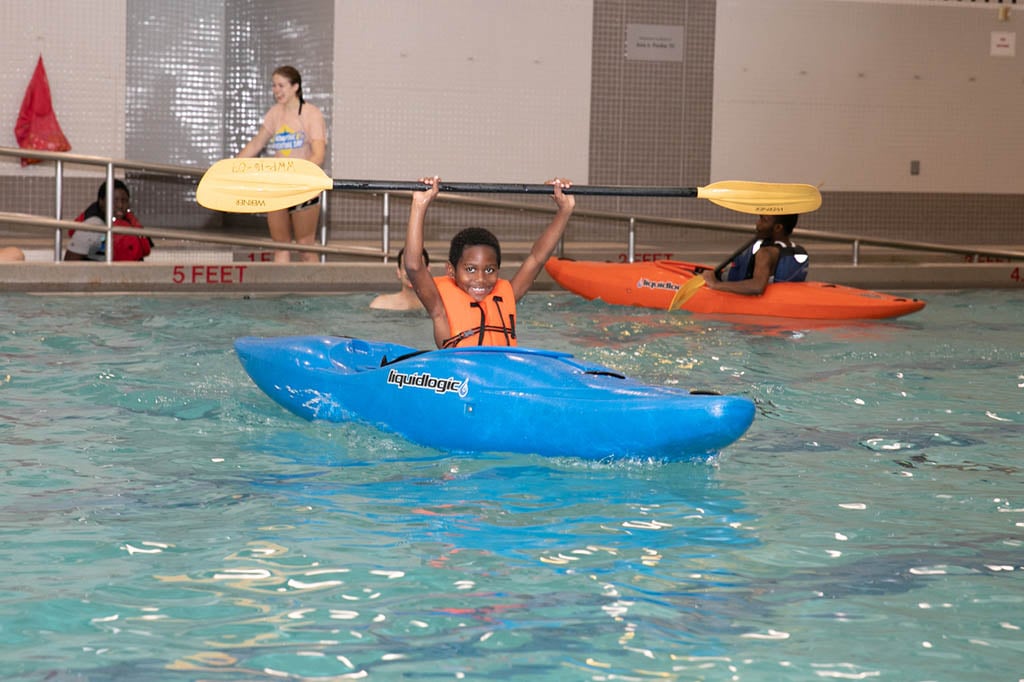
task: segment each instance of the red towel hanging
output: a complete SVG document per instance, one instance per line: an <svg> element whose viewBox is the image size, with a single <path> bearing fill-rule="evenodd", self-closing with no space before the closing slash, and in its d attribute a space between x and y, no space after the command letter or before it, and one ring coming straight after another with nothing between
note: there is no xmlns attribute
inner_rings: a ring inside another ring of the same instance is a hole
<svg viewBox="0 0 1024 682"><path fill-rule="evenodd" d="M15 127L15 135L20 148L51 151L69 151L71 146L61 129L53 109L50 89L41 54L35 71L27 87ZM40 159L30 159L22 157L21 166L38 163Z"/></svg>

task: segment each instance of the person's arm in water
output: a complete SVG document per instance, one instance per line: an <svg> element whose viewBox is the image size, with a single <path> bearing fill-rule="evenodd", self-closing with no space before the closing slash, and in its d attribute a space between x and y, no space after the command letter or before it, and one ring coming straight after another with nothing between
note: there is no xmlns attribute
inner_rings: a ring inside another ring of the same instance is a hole
<svg viewBox="0 0 1024 682"><path fill-rule="evenodd" d="M547 261L553 253L566 228L575 206L575 196L565 193L561 190L571 187L571 181L559 178L547 182L554 186L553 198L558 207L556 214L542 234L537 238L523 263L511 280L511 285L517 302L528 292Z"/></svg>
<svg viewBox="0 0 1024 682"><path fill-rule="evenodd" d="M427 210L430 204L439 192L439 177L421 179L426 186L424 191L413 192L404 251L404 260L406 272L417 296L430 316L433 324L435 343L440 348L449 333L449 325L442 299L428 267L422 255L424 248L424 223Z"/></svg>
<svg viewBox="0 0 1024 682"><path fill-rule="evenodd" d="M707 271L701 274L710 289L748 295L761 295L768 285L770 279L775 271L781 251L775 246L764 246L755 253L754 273L750 279L735 281L720 281L715 278L715 272Z"/></svg>

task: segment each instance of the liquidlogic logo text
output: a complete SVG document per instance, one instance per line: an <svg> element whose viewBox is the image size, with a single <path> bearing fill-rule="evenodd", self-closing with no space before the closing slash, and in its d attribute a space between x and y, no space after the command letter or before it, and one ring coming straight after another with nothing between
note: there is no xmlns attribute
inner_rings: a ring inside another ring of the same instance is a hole
<svg viewBox="0 0 1024 682"><path fill-rule="evenodd" d="M669 281L652 281L642 276L637 282L636 287L639 289L670 290L674 291L679 289L680 285Z"/></svg>
<svg viewBox="0 0 1024 682"><path fill-rule="evenodd" d="M429 372L408 374L401 373L394 369L388 373L387 382L400 388L409 387L430 390L438 394L453 392L464 398L468 390L468 381L456 379L452 377L442 378L434 377Z"/></svg>

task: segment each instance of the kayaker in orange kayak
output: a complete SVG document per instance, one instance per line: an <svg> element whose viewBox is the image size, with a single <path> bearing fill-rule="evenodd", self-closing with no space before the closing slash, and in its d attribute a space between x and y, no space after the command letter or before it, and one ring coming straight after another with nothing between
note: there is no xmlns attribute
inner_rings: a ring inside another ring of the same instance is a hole
<svg viewBox="0 0 1024 682"><path fill-rule="evenodd" d="M719 279L720 270L706 271L701 275L710 289L749 295L761 295L770 282L801 282L806 280L808 271L808 255L806 250L792 242L791 236L799 218L797 214L780 215L760 215L756 224L754 239L732 259L732 266L726 273L724 281Z"/></svg>

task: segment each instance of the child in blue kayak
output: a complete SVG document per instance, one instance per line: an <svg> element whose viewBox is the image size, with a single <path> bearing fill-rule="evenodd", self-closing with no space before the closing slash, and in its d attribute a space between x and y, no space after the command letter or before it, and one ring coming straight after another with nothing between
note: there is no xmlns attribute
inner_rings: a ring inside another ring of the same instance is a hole
<svg viewBox="0 0 1024 682"><path fill-rule="evenodd" d="M501 250L497 238L487 229L476 227L466 228L452 237L445 276L433 277L422 257L424 220L427 209L439 191L439 177L421 179L427 188L413 193L405 247L405 268L417 296L432 319L435 342L438 348L479 345L516 346L516 304L528 291L562 237L575 206L575 197L562 191L572 185L570 181L557 177L546 184L553 184L553 197L558 209L553 219L534 243L530 252L511 280L500 278Z"/></svg>

